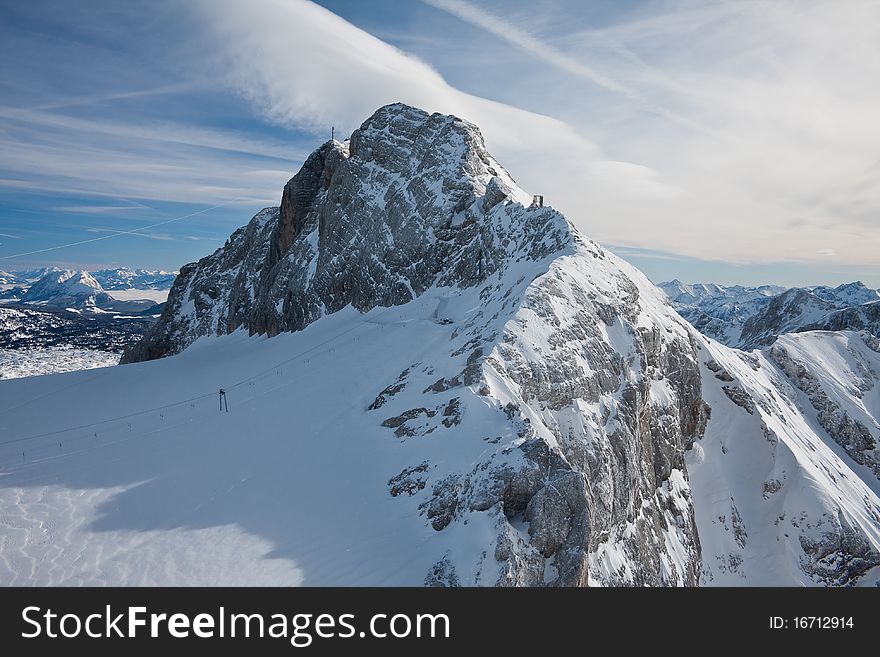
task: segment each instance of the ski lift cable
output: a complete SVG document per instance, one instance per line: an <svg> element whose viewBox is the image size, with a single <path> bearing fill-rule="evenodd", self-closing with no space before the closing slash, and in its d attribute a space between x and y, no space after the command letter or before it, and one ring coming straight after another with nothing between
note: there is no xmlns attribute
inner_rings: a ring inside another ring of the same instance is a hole
<svg viewBox="0 0 880 657"><path fill-rule="evenodd" d="M105 371L99 372L93 376L89 377L82 381L76 380L69 384L53 390L49 391L28 399L13 406L3 409L0 413L8 413L23 407L29 404L62 392L71 388L76 387L107 375L107 368L97 368Z"/></svg>
<svg viewBox="0 0 880 657"><path fill-rule="evenodd" d="M18 467L14 463L7 464L7 474L38 464L63 460L85 453L109 448L122 443L140 439L145 437L163 434L193 422L195 418L191 416L184 420L170 423L165 426L157 427L119 439L56 454L28 461ZM349 333L363 324L369 323L393 310L398 310L398 307L390 306L370 318L363 318L355 325L287 359L264 371L261 376L255 375L241 381L236 385L261 378L268 378L267 374L276 370L278 366L296 359ZM165 408L175 407L213 397L217 393L213 392L186 400L102 421L47 433L17 440L17 442L91 427L97 424L106 424L113 421L161 410ZM290 385L289 382L274 386L267 390L255 393L241 400L240 405L246 405ZM89 438L92 434L71 437L67 442L77 441ZM204 415L209 407L204 407L200 412ZM0 443L1 447L8 443ZM11 444L16 441L7 441ZM59 477L64 473L58 473Z"/></svg>
<svg viewBox="0 0 880 657"><path fill-rule="evenodd" d="M122 443L140 440L147 436L158 436L192 423L196 419L191 416L181 420L130 435L120 439L106 441L98 444L89 443L87 447L46 455L20 463L12 463L6 464L6 475L15 472L21 472L33 466L48 463L56 463L85 453L89 453L113 447ZM268 391L256 392L240 401L239 406L246 405L258 399L277 392L291 384L289 382L271 387ZM203 400L212 396L217 393L209 393L200 397L176 403L176 406ZM66 441L71 443L90 438L92 434L84 434L70 438ZM61 471L52 475L53 479L81 469ZM198 412L203 415L207 415L209 408L214 409L213 405L204 407ZM146 414L166 407L155 407L139 414ZM81 425L66 430L72 431L83 428L89 428L89 425ZM321 345L317 345L300 353L305 353ZM130 414L116 419L125 419L135 414ZM60 430L46 435L55 435L64 431ZM340 337L341 333L336 335L333 339ZM366 323L362 320L358 325ZM104 421L108 423L113 419ZM31 436L36 438L41 436Z"/></svg>
<svg viewBox="0 0 880 657"><path fill-rule="evenodd" d="M121 438L98 444L91 444L87 447L61 453L57 453L28 460L24 463L13 463L8 465L4 472L5 476L23 472L35 465L42 465L48 463L57 463L76 456L110 448L125 443L142 439L146 436L163 434L195 421L192 417L166 426L152 428L146 431ZM90 466L62 470L50 473L48 479L44 477L34 477L30 479L16 480L16 485L26 485L39 481L54 481L64 476L87 470ZM141 454L129 454L105 463L116 463L141 456Z"/></svg>
<svg viewBox="0 0 880 657"><path fill-rule="evenodd" d="M210 397L214 396L216 391L184 400L150 408L115 417L71 427L64 428L38 434L17 438L11 440L0 442L0 447L25 442L31 440L57 435L72 431L89 428L138 416L182 405Z"/></svg>
<svg viewBox="0 0 880 657"><path fill-rule="evenodd" d="M69 432L98 426L182 405L215 396L217 392L213 391L195 397L126 414L93 422L22 437L0 442L0 447L58 435ZM232 389L249 382L258 380L275 371L280 367L298 359L338 339L365 324L385 315L389 312L399 308L395 306L390 306L369 318L365 317L351 327L284 360L276 363L252 376L245 378L223 388L225 390Z"/></svg>

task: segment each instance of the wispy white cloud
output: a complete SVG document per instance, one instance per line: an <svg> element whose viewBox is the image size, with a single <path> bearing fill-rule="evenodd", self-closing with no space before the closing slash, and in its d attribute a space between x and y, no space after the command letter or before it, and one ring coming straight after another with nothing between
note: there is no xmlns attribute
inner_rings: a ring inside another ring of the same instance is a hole
<svg viewBox="0 0 880 657"><path fill-rule="evenodd" d="M125 236L143 236L147 231L209 213L209 212L232 204L239 199L234 199L229 201L182 215L166 219L147 225L127 230L110 230L105 234L97 237L82 239L28 251L0 256L0 260L10 260L43 254L73 247L85 245ZM101 232L101 229L88 229L87 232Z"/></svg>
<svg viewBox="0 0 880 657"><path fill-rule="evenodd" d="M144 208L133 205L79 205L75 206L57 206L50 209L54 212L81 214L102 214L106 213L113 214L129 211L140 211Z"/></svg>
<svg viewBox="0 0 880 657"><path fill-rule="evenodd" d="M56 98L48 102L42 103L33 109L39 110L53 110L104 103L111 101L126 100L176 93L183 91L191 91L198 86L190 82L179 82L145 89L125 90L112 92Z"/></svg>
<svg viewBox="0 0 880 657"><path fill-rule="evenodd" d="M185 235L180 237L182 239L197 242L223 242L228 238L225 236L209 236L189 235Z"/></svg>
<svg viewBox="0 0 880 657"><path fill-rule="evenodd" d="M490 13L476 5L462 0L421 0L427 4L452 14L463 20L484 30L518 47L524 49L554 66L606 89L631 96L637 95L634 90L597 70L583 61L569 56L553 46L547 41L536 37L532 33L513 24L496 15Z"/></svg>
<svg viewBox="0 0 880 657"><path fill-rule="evenodd" d="M0 133L0 169L5 173L0 186L54 194L82 195L91 198L120 199L132 207L139 207L133 199L196 203L213 203L239 199L252 205L266 205L277 203L281 188L296 168L303 154L298 148L276 141L178 123L162 122L154 123L113 121L101 118L88 119L55 113L0 106L0 117L5 118L4 131ZM109 208L89 202L83 206L64 205L63 212L122 212L114 202Z"/></svg>
<svg viewBox="0 0 880 657"><path fill-rule="evenodd" d="M674 83L660 71L647 64L644 59L617 40L597 30L583 30L579 37L588 44L596 44L603 48L610 48L620 57L639 70L640 76L633 76L631 70L624 74L607 74L588 62L596 57L576 57L553 45L553 41L543 36L537 36L531 28L538 21L540 8L534 9L528 14L527 25L523 28L499 13L492 13L466 0L421 0L426 4L446 12L468 23L549 64L565 74L589 81L596 85L624 98L634 106L694 130L711 133L713 129L688 116L680 114L663 105L659 100L643 93L639 83L646 75L653 83L670 86ZM571 93L579 95L573 87Z"/></svg>
<svg viewBox="0 0 880 657"><path fill-rule="evenodd" d="M200 51L216 53L216 72L274 122L289 126L305 126L322 130L334 124L341 131L350 131L380 106L398 100L430 110L456 114L480 126L491 150L525 187L544 192L549 201L569 211L576 218L582 197L594 194L622 194L644 201L681 194L650 167L606 157L597 145L568 124L552 117L466 93L452 86L428 64L376 38L325 9L305 0L254 0L221 0L197 3L206 33L198 43ZM308 66L294 64L308 60Z"/></svg>
<svg viewBox="0 0 880 657"><path fill-rule="evenodd" d="M120 138L128 140L139 140L225 151L285 161L301 160L305 154L290 144L244 134L238 134L232 130L224 131L214 130L197 125L158 121L144 122L109 120L102 118L89 119L52 112L6 106L0 106L0 118L19 124L28 129L52 130Z"/></svg>
<svg viewBox="0 0 880 657"><path fill-rule="evenodd" d="M463 0L425 1L499 37L512 48L548 65L532 88L549 92L527 97L528 105L546 110L542 115L515 107L524 98L506 96L502 84L492 90L510 102L503 103L465 93L449 85L434 68L359 29L330 12L305 0L224 1L199 3L206 30L204 48L219 55L217 70L227 72L226 80L272 120L287 125L353 127L381 104L399 100L433 111L453 112L482 126L490 149L523 185L563 211L589 235L597 239L700 258L750 262L816 259L819 248L831 248L850 264L873 262L880 251L880 231L866 231L865 218L876 218L880 203L874 143L880 143L879 124L870 118L880 106L880 95L865 89L864 80L877 78L878 12L861 6L777 2L770 8L744 3L691 6L681 3L656 3L605 29L577 30L577 21L561 12L554 33L536 33ZM611 111L596 105L596 94L571 80L590 79ZM852 51L842 54L835 44L842 32L853 38ZM804 222L798 231L787 227L794 219ZM456 49L465 60L470 56L464 46ZM850 87L853 96L847 101L842 87ZM308 58L310 66L291 65ZM542 16L545 27L555 17Z"/></svg>

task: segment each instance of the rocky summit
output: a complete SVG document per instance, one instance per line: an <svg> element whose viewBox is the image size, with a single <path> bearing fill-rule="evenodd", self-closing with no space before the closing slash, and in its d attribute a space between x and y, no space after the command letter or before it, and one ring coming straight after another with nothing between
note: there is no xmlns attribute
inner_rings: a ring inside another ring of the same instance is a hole
<svg viewBox="0 0 880 657"><path fill-rule="evenodd" d="M350 304L359 310L408 302L432 286L473 287L518 258L538 259L562 248L570 239L566 222L556 212L523 208L530 201L486 150L478 128L451 116L433 115L402 105L390 105L379 110L343 143L331 140L316 150L284 188L280 207L261 210L247 226L235 232L223 248L197 263L185 266L175 282L165 314L153 334L126 357L129 362L177 353L199 335L228 333L242 327L253 333L274 334L299 329Z"/></svg>
<svg viewBox="0 0 880 657"><path fill-rule="evenodd" d="M877 343L850 332L845 340L790 343L771 353L737 351L696 332L641 273L580 233L562 214L523 191L486 149L478 127L458 118L396 104L382 107L344 142L329 141L316 150L284 188L279 207L263 209L213 254L181 269L159 322L123 357L128 364L182 353L218 367L213 351L248 334L272 337L246 345L293 344L283 356L299 363L288 386L312 378L308 393L289 395L248 418L249 431L283 450L291 440L303 441L278 486L312 482L312 462L331 462L314 497L334 517L347 517L360 500L379 495L382 516L365 523L366 509L346 527L346 550L360 557L346 566L365 583L515 586L785 584L846 585L877 582L880 559L880 520L874 447L879 427L867 411L838 431L842 415L855 413L856 395L813 370L792 382L788 373L819 346L849 363L858 354L862 400L876 399ZM307 533L323 555L310 582L333 582L341 567L321 576L333 561L337 542L316 543L331 530L322 526ZM363 438L300 432L289 427L325 426L330 420L359 428ZM309 341L318 329L328 331L319 357L278 335L292 332ZM363 447L357 472L329 486L349 452ZM319 390L352 386L366 398L318 399ZM379 354L369 377L352 382L353 362ZM329 342L339 325L352 342L343 360ZM234 480L229 495L273 475L276 458L263 476ZM211 442L220 446L236 415L212 428ZM161 362L132 366L145 375L163 372ZM370 527L391 521L395 527L378 538ZM178 412L198 412L197 397ZM177 426L163 415L156 430ZM398 555L386 574L384 555ZM299 552L307 574L310 551ZM225 336L192 347L203 336ZM199 459L215 459L224 446Z"/></svg>

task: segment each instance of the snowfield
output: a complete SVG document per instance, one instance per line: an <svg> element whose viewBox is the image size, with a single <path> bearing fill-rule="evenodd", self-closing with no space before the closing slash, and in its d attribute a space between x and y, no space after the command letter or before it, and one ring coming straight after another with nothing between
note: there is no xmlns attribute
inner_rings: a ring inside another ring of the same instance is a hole
<svg viewBox="0 0 880 657"><path fill-rule="evenodd" d="M0 583L7 585L302 585L419 585L444 546L491 537L472 525L467 537L437 532L421 518L412 497L391 497L387 481L419 457L419 440L401 441L379 423L384 416L365 422L367 410L389 379L449 341L448 328L431 317L445 297L440 292L402 308L378 309L364 316L351 309L329 316L299 333L252 339L241 333L219 338L203 338L178 357L108 369L0 383L0 434L5 445L0 448ZM447 470L466 467L495 446L469 435L451 433L435 441L437 467ZM102 420L169 404L176 406L79 429L66 429L83 418ZM229 413L219 413L219 387L227 388ZM476 312L476 299L460 298L460 312ZM234 381L253 380L231 389Z"/></svg>
<svg viewBox="0 0 880 657"><path fill-rule="evenodd" d="M710 341L705 354L735 380L727 383L704 365L703 394L714 410L705 435L687 455L703 555L703 585L764 585L773 586L808 585L812 582L804 574L801 551L825 540L826 533L839 534L867 544L869 552L880 547L880 482L872 471L856 462L822 428L810 403L766 354L758 351L747 354ZM751 413L725 403L727 396L724 387L738 386L748 392ZM839 557L832 544L816 548L823 554L816 574L823 576L821 565L833 570ZM825 343L828 335L806 333L779 338L786 341ZM875 567L858 584L876 585L880 569ZM880 355L862 347L872 355L873 367L880 373ZM861 342L859 335L849 334L848 339ZM801 534L797 541L789 540L795 532Z"/></svg>
<svg viewBox="0 0 880 657"><path fill-rule="evenodd" d="M0 379L10 379L113 366L119 362L121 354L97 350L56 347L23 349L10 349L0 348Z"/></svg>
<svg viewBox="0 0 880 657"><path fill-rule="evenodd" d="M128 301L149 300L158 304L163 303L167 300L169 290L133 289L115 289L108 291L108 295L112 298L119 301Z"/></svg>

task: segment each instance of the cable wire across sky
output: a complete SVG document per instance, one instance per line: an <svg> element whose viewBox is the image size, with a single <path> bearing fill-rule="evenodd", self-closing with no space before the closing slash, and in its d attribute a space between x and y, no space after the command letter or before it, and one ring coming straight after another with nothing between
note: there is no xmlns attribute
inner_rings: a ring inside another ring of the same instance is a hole
<svg viewBox="0 0 880 657"><path fill-rule="evenodd" d="M191 213L134 229L123 231L115 231L110 234L97 237L44 248L10 255L0 256L0 260L5 260L49 252L62 249L96 242L127 235L136 235L148 230L186 219L212 211L232 204L245 199L245 197L239 197L223 203Z"/></svg>

